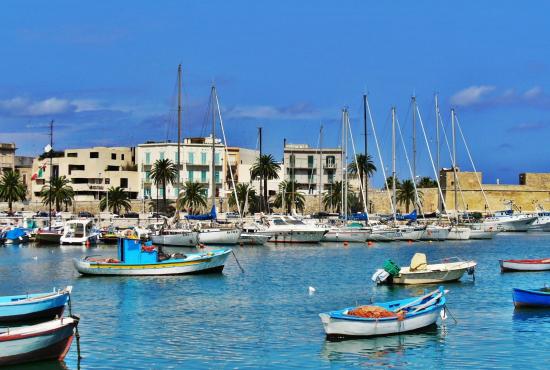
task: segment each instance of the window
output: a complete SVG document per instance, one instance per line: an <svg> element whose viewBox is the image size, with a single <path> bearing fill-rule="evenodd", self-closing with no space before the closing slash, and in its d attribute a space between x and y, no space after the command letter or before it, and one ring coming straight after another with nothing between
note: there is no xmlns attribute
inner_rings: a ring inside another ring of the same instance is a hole
<svg viewBox="0 0 550 370"><path fill-rule="evenodd" d="M188 154L188 162L189 164L193 164L194 162L194 153L190 152Z"/></svg>
<svg viewBox="0 0 550 370"><path fill-rule="evenodd" d="M145 153L145 164L148 165L149 165L151 161L151 157L149 152Z"/></svg>
<svg viewBox="0 0 550 370"><path fill-rule="evenodd" d="M106 171L118 171L120 170L119 166L109 165L108 165L106 169Z"/></svg>
<svg viewBox="0 0 550 370"><path fill-rule="evenodd" d="M296 155L292 154L290 156L290 167L295 167L295 156Z"/></svg>
<svg viewBox="0 0 550 370"><path fill-rule="evenodd" d="M202 165L206 164L207 160L206 162L206 153L202 152L204 153L201 153L201 164L204 164Z"/></svg>
<svg viewBox="0 0 550 370"><path fill-rule="evenodd" d="M151 196L151 189L149 188L144 188L144 197L146 198L150 198Z"/></svg>
<svg viewBox="0 0 550 370"><path fill-rule="evenodd" d="M111 158L112 160L116 160L117 156L116 153L111 153Z"/></svg>
<svg viewBox="0 0 550 370"><path fill-rule="evenodd" d="M206 182L207 175L207 171L203 170L201 172L201 182L204 182L202 183Z"/></svg>
<svg viewBox="0 0 550 370"><path fill-rule="evenodd" d="M164 195L164 190L165 189L161 188L157 191L159 191L159 196L163 197Z"/></svg>
<svg viewBox="0 0 550 370"><path fill-rule="evenodd" d="M163 160L164 158L165 153L164 152L160 152L159 156L160 160Z"/></svg>
<svg viewBox="0 0 550 370"><path fill-rule="evenodd" d="M179 160L179 154L176 150L175 157L175 162L177 163Z"/></svg>
<svg viewBox="0 0 550 370"><path fill-rule="evenodd" d="M83 171L85 170L85 166L83 165L73 165L69 164L68 169L68 174L71 175L72 171Z"/></svg>
<svg viewBox="0 0 550 370"><path fill-rule="evenodd" d="M106 185L110 184L110 178L105 178L105 183Z"/></svg>
<svg viewBox="0 0 550 370"><path fill-rule="evenodd" d="M220 171L215 171L215 183L220 183Z"/></svg>
<svg viewBox="0 0 550 370"><path fill-rule="evenodd" d="M326 159L326 167L330 168L334 168L335 166L335 157L333 156L327 156Z"/></svg>
<svg viewBox="0 0 550 370"><path fill-rule="evenodd" d="M99 153L97 152L90 152L90 158L99 158Z"/></svg>
<svg viewBox="0 0 550 370"><path fill-rule="evenodd" d="M327 176L328 178L328 183L332 184L333 182L334 184L334 172L328 172Z"/></svg>
<svg viewBox="0 0 550 370"><path fill-rule="evenodd" d="M125 159L125 155L123 154L121 154L121 160L124 160Z"/></svg>
<svg viewBox="0 0 550 370"><path fill-rule="evenodd" d="M188 171L188 180L192 182L193 180L194 182L193 176L194 172L192 171Z"/></svg>
<svg viewBox="0 0 550 370"><path fill-rule="evenodd" d="M150 171L145 171L145 181L150 181Z"/></svg>
<svg viewBox="0 0 550 370"><path fill-rule="evenodd" d="M69 152L68 154L67 152L67 157L78 157L78 153L74 152Z"/></svg>
<svg viewBox="0 0 550 370"><path fill-rule="evenodd" d="M128 188L128 179L126 178L121 178L120 181L120 187L123 188Z"/></svg>
<svg viewBox="0 0 550 370"><path fill-rule="evenodd" d="M221 165L220 160L220 153L215 153L215 164L219 165L220 163Z"/></svg>
<svg viewBox="0 0 550 370"><path fill-rule="evenodd" d="M308 155L308 167L311 168L313 167L314 161L314 157L312 155Z"/></svg>

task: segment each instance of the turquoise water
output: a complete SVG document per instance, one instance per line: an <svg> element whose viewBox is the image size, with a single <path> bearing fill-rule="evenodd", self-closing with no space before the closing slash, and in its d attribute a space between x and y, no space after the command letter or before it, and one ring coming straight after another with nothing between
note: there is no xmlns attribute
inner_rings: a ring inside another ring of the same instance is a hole
<svg viewBox="0 0 550 370"><path fill-rule="evenodd" d="M386 368L511 368L520 357L522 367L545 368L549 362L550 311L514 311L511 294L512 287L536 288L550 282L550 272L500 274L498 259L550 257L550 234L503 234L490 241L376 244L371 247L360 245L325 244L317 246L285 246L239 247L234 249L246 273L242 273L231 256L222 275L207 275L156 277L80 277L73 268L72 258L92 254L116 255L115 247L95 248L14 246L0 247L0 295L47 291L55 287L73 285L73 311L81 316L80 331L82 360L78 363L75 342L64 363L42 363L19 368L24 369L66 368L99 369L122 368L145 369L156 368L291 368L336 369L373 367ZM453 256L477 260L476 280L466 275L460 283L448 284L448 307L458 324L450 318L436 328L424 333L337 342L327 342L317 313L354 305L400 298L423 293L426 287L376 287L370 280L371 273L388 257L405 266L416 251L426 253L430 261ZM316 287L316 294L308 295L308 286Z"/></svg>

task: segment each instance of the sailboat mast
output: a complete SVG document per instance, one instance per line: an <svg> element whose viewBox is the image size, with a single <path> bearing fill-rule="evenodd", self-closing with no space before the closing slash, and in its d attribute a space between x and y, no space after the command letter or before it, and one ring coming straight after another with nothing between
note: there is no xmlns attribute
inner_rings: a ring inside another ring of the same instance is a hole
<svg viewBox="0 0 550 370"><path fill-rule="evenodd" d="M344 200L344 142L345 128L344 123L345 125L345 119L346 111L344 108L342 111L342 116L341 137L341 172L340 176L341 180L341 189L340 196L341 200L340 207L340 212L343 212Z"/></svg>
<svg viewBox="0 0 550 370"><path fill-rule="evenodd" d="M365 170L368 170L368 147L367 124L367 96L365 93L363 96L363 113L364 135L364 144L365 166L366 166ZM366 171L364 174L364 196L365 208L368 209L368 174Z"/></svg>
<svg viewBox="0 0 550 370"><path fill-rule="evenodd" d="M323 126L322 123L320 127L319 146L319 172L318 177L319 177L318 198L318 202L319 214L322 210L322 178L323 174L322 169L323 159L322 146L323 130Z"/></svg>
<svg viewBox="0 0 550 370"><path fill-rule="evenodd" d="M436 177L437 175L436 181L440 182L439 181L440 161L440 143L439 120L439 111L438 98L438 94L435 94L435 105L436 127L436 170L437 168ZM442 201L442 197L438 194L438 208L441 212L443 209L443 207L441 207L443 203Z"/></svg>
<svg viewBox="0 0 550 370"><path fill-rule="evenodd" d="M392 194L393 216L394 222L396 222L396 165L396 139L395 116L395 107L392 107Z"/></svg>
<svg viewBox="0 0 550 370"><path fill-rule="evenodd" d="M261 175L260 178L260 188L259 186L260 192L260 212L262 212L264 208L264 203L263 182L263 175ZM258 132L259 138L258 136L259 144L259 161L261 161L262 155L262 127L258 127Z"/></svg>
<svg viewBox="0 0 550 370"><path fill-rule="evenodd" d="M345 178L344 191L344 218L347 222L348 216L348 173L347 169L348 159L348 141L349 119L349 113L347 109L345 111L345 128L344 132L345 156L345 162L343 166Z"/></svg>
<svg viewBox="0 0 550 370"><path fill-rule="evenodd" d="M49 155L50 159L50 180L49 178L50 186L50 195L48 201L49 199L49 229L51 232L52 226L52 188L51 190L53 175L53 125L54 121L52 119L50 122L50 151Z"/></svg>
<svg viewBox="0 0 550 370"><path fill-rule="evenodd" d="M212 207L215 207L216 197L215 169L215 121L216 123L215 115L214 98L216 95L216 90L215 86L212 86L212 127L211 136L212 140L211 147L211 195Z"/></svg>
<svg viewBox="0 0 550 370"><path fill-rule="evenodd" d="M413 111L412 118L412 150L413 154L412 163L412 169L413 177L412 181L416 183L416 158L417 154L416 135L416 98L413 94L412 99L412 113Z"/></svg>
<svg viewBox="0 0 550 370"><path fill-rule="evenodd" d="M180 63L178 66L178 105L177 110L178 116L178 132L177 155L177 190L179 194L181 180L181 176L180 172L181 164L181 131L182 117L181 88L182 79L181 77L182 71L182 67Z"/></svg>
<svg viewBox="0 0 550 370"><path fill-rule="evenodd" d="M456 139L455 116L454 107L451 111L451 115L452 137L452 142L453 158L452 158L454 190L454 205L456 216L458 222L458 218L457 185L457 180L456 157Z"/></svg>

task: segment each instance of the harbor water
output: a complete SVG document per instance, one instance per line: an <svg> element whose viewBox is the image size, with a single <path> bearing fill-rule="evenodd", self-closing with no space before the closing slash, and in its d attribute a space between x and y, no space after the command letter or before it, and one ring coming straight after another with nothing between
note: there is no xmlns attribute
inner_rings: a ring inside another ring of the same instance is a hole
<svg viewBox="0 0 550 370"><path fill-rule="evenodd" d="M88 249L77 247L37 247L32 245L0 247L0 295L45 291L73 284L73 312L81 316L79 328L81 360L77 360L77 346L75 341L64 363L45 362L17 367L21 369L75 368L90 369L269 368L351 369L356 368L512 368L520 362L523 368L546 368L550 362L550 310L513 310L512 288L538 288L550 283L550 272L500 274L498 259L550 257L550 235L539 233L498 234L494 240L400 243L377 243L371 246L363 244L273 245L233 248L245 272L241 271L231 256L222 274L185 276L147 277L82 277L74 270L72 259L86 255L116 256L116 246L101 246ZM426 253L429 262L455 256L478 261L474 281L471 276L464 276L461 282L447 284L449 317L437 327L421 333L334 342L326 341L318 313L355 305L419 295L435 286L390 287L374 285L369 277L387 258L406 266L415 252ZM310 286L316 290L312 295L307 291Z"/></svg>

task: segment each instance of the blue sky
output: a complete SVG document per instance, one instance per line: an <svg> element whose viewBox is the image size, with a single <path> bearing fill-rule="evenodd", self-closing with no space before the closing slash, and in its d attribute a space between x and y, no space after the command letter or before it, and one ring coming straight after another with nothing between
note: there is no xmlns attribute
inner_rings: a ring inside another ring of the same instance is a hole
<svg viewBox="0 0 550 370"><path fill-rule="evenodd" d="M428 1L256 1L119 1L115 2L33 1L4 2L0 18L0 41L3 49L0 67L0 141L16 141L20 154L34 155L40 152L47 140L47 121L56 119L56 149L97 145L134 145L149 140L176 139L176 72L178 63L183 63L184 136L207 134L206 109L211 83L215 82L220 96L229 144L256 148L256 127L264 127L264 149L281 159L283 138L290 142L317 145L320 123L324 124L324 145L338 146L340 110L349 106L356 143L362 152L361 94L368 92L386 164L390 165L390 106L396 106L408 146L411 140L409 101L414 91L431 141L434 136L433 95L438 92L447 129L450 123L449 108L455 106L478 168L484 172L484 181L517 183L519 172L549 171L550 93L549 80L550 26L547 20L550 4L534 0L527 5L509 1L492 2L464 1L455 3ZM420 174L433 176L425 145L419 136L418 165ZM398 148L399 178L408 176L402 148ZM471 169L462 146L458 146L459 164L464 169ZM442 147L444 165L449 165L449 156ZM368 145L374 150L372 135Z"/></svg>

